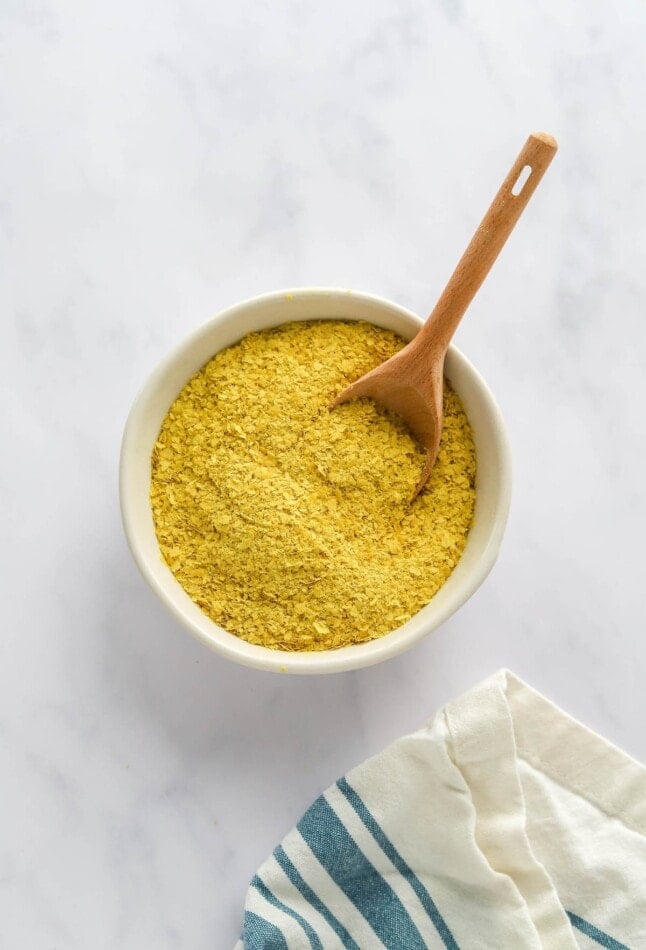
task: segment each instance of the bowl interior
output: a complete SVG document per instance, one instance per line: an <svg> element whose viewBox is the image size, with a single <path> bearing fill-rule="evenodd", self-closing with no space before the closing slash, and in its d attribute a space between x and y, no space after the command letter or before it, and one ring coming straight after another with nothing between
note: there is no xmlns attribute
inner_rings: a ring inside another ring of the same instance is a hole
<svg viewBox="0 0 646 950"><path fill-rule="evenodd" d="M236 661L259 668L302 673L334 672L370 665L399 653L443 622L477 589L493 566L505 527L510 497L510 462L506 435L499 409L481 377L457 349L450 347L445 366L446 375L462 400L474 431L477 457L476 504L474 522L461 559L431 602L399 629L368 643L329 651L297 653L278 651L251 644L217 626L193 603L164 562L157 543L149 497L152 450L167 411L184 385L216 352L235 343L247 333L292 321L326 319L363 320L393 330L406 339L414 337L422 321L409 311L374 296L344 291L313 289L263 295L224 311L181 344L153 373L136 400L127 423L122 446L120 480L121 506L126 534L136 562L149 583L172 612L197 638Z"/></svg>

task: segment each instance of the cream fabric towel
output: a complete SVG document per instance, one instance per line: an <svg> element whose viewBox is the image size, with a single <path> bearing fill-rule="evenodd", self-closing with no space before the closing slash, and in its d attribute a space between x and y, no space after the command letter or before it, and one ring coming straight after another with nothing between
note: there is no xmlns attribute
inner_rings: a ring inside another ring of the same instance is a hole
<svg viewBox="0 0 646 950"><path fill-rule="evenodd" d="M246 898L243 932L236 950L330 950L334 948L488 950L599 948L646 950L646 769L566 715L510 673L503 670L442 709L423 729L398 741L339 780L318 799L255 875Z"/></svg>

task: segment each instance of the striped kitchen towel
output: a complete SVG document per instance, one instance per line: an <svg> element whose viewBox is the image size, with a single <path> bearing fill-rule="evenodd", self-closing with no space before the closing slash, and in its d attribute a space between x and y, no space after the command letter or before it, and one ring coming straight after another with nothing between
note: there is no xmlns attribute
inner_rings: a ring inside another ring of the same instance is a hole
<svg viewBox="0 0 646 950"><path fill-rule="evenodd" d="M254 876L246 898L243 932L235 950L379 950L420 950L424 949L501 950L597 948L646 950L646 769L573 720L511 674L503 670L440 711L425 728L398 741L339 780L317 800Z"/></svg>

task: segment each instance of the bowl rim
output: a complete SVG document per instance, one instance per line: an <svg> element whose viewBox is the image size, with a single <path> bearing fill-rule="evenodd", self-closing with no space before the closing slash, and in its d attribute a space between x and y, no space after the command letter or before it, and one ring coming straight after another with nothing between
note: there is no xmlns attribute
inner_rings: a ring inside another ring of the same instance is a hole
<svg viewBox="0 0 646 950"><path fill-rule="evenodd" d="M382 662L408 649L439 627L468 600L488 576L496 560L507 523L511 497L511 454L508 435L501 411L483 377L468 359L452 343L449 349L451 360L472 378L491 421L497 442L496 451L500 461L500 475L492 528L473 568L455 592L428 624L405 630L418 614L400 628L368 642L324 651L280 651L251 643L225 630L200 611L202 622L201 627L184 610L171 591L160 582L141 543L136 525L135 510L142 503L134 488L135 450L139 428L147 409L149 399L169 370L218 325L233 319L243 311L260 304L284 303L315 296L351 298L396 314L421 327L424 321L410 310L379 295L341 288L312 286L291 288L259 294L223 309L180 340L154 368L135 397L124 426L119 463L119 489L121 517L128 545L136 565L147 582L173 616L199 641L234 662L261 670L295 674L334 673L362 668Z"/></svg>

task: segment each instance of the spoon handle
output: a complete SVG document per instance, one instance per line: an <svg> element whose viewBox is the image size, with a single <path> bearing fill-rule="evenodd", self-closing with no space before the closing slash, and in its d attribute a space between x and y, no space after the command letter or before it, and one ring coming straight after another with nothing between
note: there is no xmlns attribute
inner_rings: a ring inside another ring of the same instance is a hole
<svg viewBox="0 0 646 950"><path fill-rule="evenodd" d="M417 340L436 350L446 349L463 315L488 273L558 149L556 141L550 134L539 132L530 135L486 213L426 323L418 335Z"/></svg>

